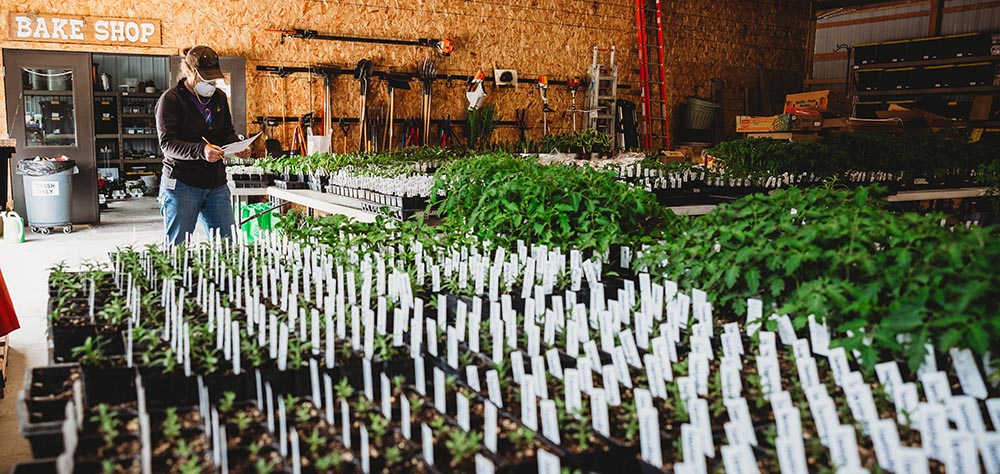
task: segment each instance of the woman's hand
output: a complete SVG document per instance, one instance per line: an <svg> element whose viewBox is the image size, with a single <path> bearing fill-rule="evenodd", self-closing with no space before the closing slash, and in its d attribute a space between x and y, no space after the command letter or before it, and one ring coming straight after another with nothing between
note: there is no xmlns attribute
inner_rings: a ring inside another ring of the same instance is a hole
<svg viewBox="0 0 1000 474"><path fill-rule="evenodd" d="M204 156L206 161L212 162L216 162L220 160L224 157L224 152L220 147L210 144L206 144L204 148Z"/></svg>

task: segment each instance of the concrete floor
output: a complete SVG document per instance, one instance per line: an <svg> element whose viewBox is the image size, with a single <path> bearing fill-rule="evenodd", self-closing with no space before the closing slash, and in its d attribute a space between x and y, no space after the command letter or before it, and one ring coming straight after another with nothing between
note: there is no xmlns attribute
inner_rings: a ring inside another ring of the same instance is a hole
<svg viewBox="0 0 1000 474"><path fill-rule="evenodd" d="M46 236L27 233L25 243L9 244L0 240L0 267L13 300L21 327L10 335L10 346L7 385L0 400L0 473L6 473L11 465L32 458L28 443L19 433L16 405L17 396L23 384L25 369L48 364L47 344L45 330L48 268L62 260L75 267L84 261L109 261L108 254L117 247L133 244L143 245L162 241L163 226L155 196L112 202L108 210L102 211L100 224L79 227L71 234L56 233Z"/></svg>

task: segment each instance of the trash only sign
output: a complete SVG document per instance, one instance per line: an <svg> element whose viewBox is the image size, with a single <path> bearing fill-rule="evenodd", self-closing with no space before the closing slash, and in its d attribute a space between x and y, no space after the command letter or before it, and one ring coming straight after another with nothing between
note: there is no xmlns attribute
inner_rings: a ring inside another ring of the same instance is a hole
<svg viewBox="0 0 1000 474"><path fill-rule="evenodd" d="M32 196L59 196L59 181L34 181L32 184Z"/></svg>

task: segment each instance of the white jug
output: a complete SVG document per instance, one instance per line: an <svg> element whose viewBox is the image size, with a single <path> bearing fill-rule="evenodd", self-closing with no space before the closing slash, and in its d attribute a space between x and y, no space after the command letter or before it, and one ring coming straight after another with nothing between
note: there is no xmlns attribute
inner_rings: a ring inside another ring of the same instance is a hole
<svg viewBox="0 0 1000 474"><path fill-rule="evenodd" d="M0 213L3 221L3 231L4 242L11 243L20 243L24 242L24 222L17 212L12 211Z"/></svg>

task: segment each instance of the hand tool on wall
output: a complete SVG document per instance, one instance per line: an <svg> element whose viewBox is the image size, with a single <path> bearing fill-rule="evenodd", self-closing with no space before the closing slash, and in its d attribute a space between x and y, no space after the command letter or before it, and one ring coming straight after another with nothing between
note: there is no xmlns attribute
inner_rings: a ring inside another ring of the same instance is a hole
<svg viewBox="0 0 1000 474"><path fill-rule="evenodd" d="M515 122L518 130L519 136L519 142L523 145L526 141L526 131L528 127L526 116L526 109L517 109L515 113Z"/></svg>
<svg viewBox="0 0 1000 474"><path fill-rule="evenodd" d="M359 152L365 151L366 129L366 124L365 120L366 114L366 99L368 90L368 86L374 67L373 63L367 59L362 59L357 64L355 71L355 77L359 82L359 86L360 90L359 95L360 110L359 117Z"/></svg>
<svg viewBox="0 0 1000 474"><path fill-rule="evenodd" d="M483 84L486 76L482 70L479 70L476 75L470 78L469 85L466 95L469 105L468 109L471 110L479 108L486 95Z"/></svg>
<svg viewBox="0 0 1000 474"><path fill-rule="evenodd" d="M434 60L430 58L425 58L422 62L418 69L418 77L423 84L422 93L423 138L422 143L426 144L429 142L431 103L432 84L436 74L436 65Z"/></svg>
<svg viewBox="0 0 1000 474"><path fill-rule="evenodd" d="M264 29L268 32L277 33L281 34L281 42L283 45L286 38L309 40L321 40L396 45L402 45L423 47L427 47L432 49L444 56L450 55L454 48L454 44L452 40L447 38L441 39L420 38L416 40L412 40L381 38L361 37L321 34L317 30L297 29Z"/></svg>
<svg viewBox="0 0 1000 474"><path fill-rule="evenodd" d="M386 120L386 128L384 138L384 149L394 148L393 139L394 101L395 89L410 90L410 85L408 79L404 76L398 75L394 75L390 73L385 76L387 87L387 96L388 102Z"/></svg>
<svg viewBox="0 0 1000 474"><path fill-rule="evenodd" d="M348 140L349 130L349 125L343 118L339 118L338 124L343 136L343 153L347 153Z"/></svg>
<svg viewBox="0 0 1000 474"><path fill-rule="evenodd" d="M547 113L554 111L549 106L547 100L548 79L544 74L538 77L538 88L543 104L543 135L548 135L547 122Z"/></svg>
<svg viewBox="0 0 1000 474"><path fill-rule="evenodd" d="M576 115L577 111L576 104L576 93L582 84L580 78L572 77L567 79L566 83L567 87L571 94L571 110L570 112L572 116L572 129L574 133L577 131L577 119Z"/></svg>

